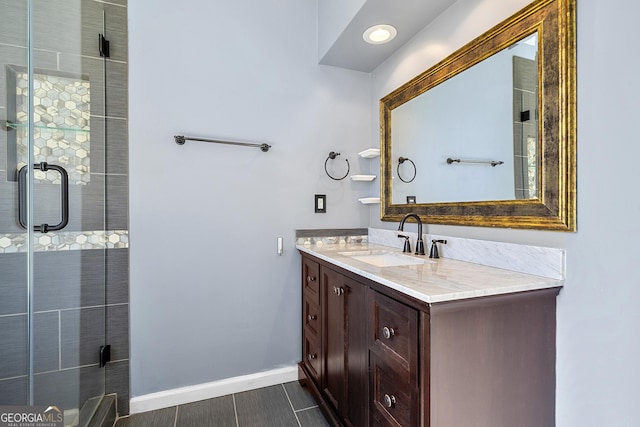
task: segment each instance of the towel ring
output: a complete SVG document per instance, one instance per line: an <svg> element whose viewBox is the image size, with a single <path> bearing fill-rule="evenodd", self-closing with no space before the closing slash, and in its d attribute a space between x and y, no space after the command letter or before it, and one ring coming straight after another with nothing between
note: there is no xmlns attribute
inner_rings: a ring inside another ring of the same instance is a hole
<svg viewBox="0 0 640 427"><path fill-rule="evenodd" d="M399 178L402 182L408 183L412 182L415 178L417 173L417 169L415 163L411 160L409 158L403 157L399 157L398 162L397 170L397 174ZM400 165L404 163L406 161L410 162L413 166L414 172L412 178L408 180L403 179L403 178L400 173Z"/></svg>
<svg viewBox="0 0 640 427"><path fill-rule="evenodd" d="M337 181L345 179L348 175L350 171L350 165L348 159L345 159L346 162L348 167L346 173L343 177L339 178L334 177L330 175L327 169L327 163L329 159L334 159L341 154L331 151L328 156L325 162L324 166L326 174L332 179Z"/></svg>

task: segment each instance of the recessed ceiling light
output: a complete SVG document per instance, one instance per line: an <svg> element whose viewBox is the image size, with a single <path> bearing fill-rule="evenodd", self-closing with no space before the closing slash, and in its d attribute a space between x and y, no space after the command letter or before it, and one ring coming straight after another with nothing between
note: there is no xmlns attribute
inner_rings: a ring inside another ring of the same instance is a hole
<svg viewBox="0 0 640 427"><path fill-rule="evenodd" d="M393 26L384 24L380 24L368 28L363 34L363 38L367 43L374 44L381 44L386 43L394 39L397 34L397 30Z"/></svg>

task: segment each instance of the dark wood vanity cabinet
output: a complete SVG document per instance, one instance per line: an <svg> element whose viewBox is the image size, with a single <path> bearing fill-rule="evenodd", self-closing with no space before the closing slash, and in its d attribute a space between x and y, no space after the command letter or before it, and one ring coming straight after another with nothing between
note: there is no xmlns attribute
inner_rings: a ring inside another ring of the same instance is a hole
<svg viewBox="0 0 640 427"><path fill-rule="evenodd" d="M303 337L303 359L300 365L300 369L306 379L311 380L309 384L327 415L331 417L333 424L357 427L367 425L368 409L367 376L368 360L365 330L365 286L307 257L303 257L302 271Z"/></svg>
<svg viewBox="0 0 640 427"><path fill-rule="evenodd" d="M508 427L550 427L555 425L555 300L560 288L548 289L430 304L418 300L304 253L302 257L303 283L303 359L299 365L300 382L311 391L330 424L335 426Z"/></svg>

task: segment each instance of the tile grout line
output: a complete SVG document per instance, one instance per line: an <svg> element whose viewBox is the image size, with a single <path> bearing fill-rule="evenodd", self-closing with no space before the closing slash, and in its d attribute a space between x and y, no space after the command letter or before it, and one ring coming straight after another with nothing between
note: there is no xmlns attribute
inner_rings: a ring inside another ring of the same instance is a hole
<svg viewBox="0 0 640 427"><path fill-rule="evenodd" d="M178 417L179 405L177 405L176 408L175 416L174 421L174 427L177 427L177 421Z"/></svg>
<svg viewBox="0 0 640 427"><path fill-rule="evenodd" d="M234 412L236 423L236 427L239 427L239 425L237 409L236 403L235 394L232 394L233 404L234 408Z"/></svg>
<svg viewBox="0 0 640 427"><path fill-rule="evenodd" d="M319 406L317 405L309 407L308 407L296 410L293 411L296 413L307 411L313 409L319 408Z"/></svg>
<svg viewBox="0 0 640 427"><path fill-rule="evenodd" d="M299 427L302 427L300 421L294 408L290 398L285 387L284 388L284 384L281 384L281 386L290 405L292 411L297 422Z"/></svg>
<svg viewBox="0 0 640 427"><path fill-rule="evenodd" d="M58 370L62 370L62 338L61 317L61 310L57 310L58 326L58 346L59 344L58 353L59 362L58 366Z"/></svg>

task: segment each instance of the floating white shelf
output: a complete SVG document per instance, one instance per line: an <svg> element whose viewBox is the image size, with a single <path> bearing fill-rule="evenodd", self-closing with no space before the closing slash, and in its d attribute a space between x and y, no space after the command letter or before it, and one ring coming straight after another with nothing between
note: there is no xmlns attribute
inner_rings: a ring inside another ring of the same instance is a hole
<svg viewBox="0 0 640 427"><path fill-rule="evenodd" d="M354 181L373 181L376 177L376 175L351 175L351 179Z"/></svg>
<svg viewBox="0 0 640 427"><path fill-rule="evenodd" d="M378 197L371 197L367 198L363 198L357 199L363 204L379 204L380 202L380 198Z"/></svg>
<svg viewBox="0 0 640 427"><path fill-rule="evenodd" d="M379 157L380 155L380 149L376 148L370 148L358 153L360 157L367 158L372 158Z"/></svg>

